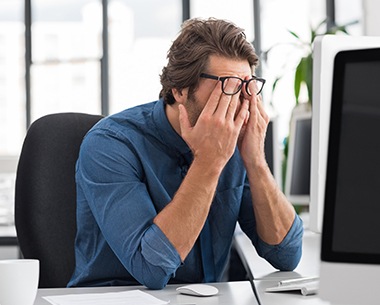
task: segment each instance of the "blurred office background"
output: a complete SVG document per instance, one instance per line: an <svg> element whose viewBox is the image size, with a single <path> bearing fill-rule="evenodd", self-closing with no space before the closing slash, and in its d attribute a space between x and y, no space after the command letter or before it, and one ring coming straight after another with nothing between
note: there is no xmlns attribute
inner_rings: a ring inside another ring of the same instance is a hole
<svg viewBox="0 0 380 305"><path fill-rule="evenodd" d="M304 50L294 47L295 37L288 32L294 30L303 40L309 40L310 28L327 19L325 26L352 24L346 28L351 35L365 35L365 17L362 0L264 0L205 0L20 0L0 0L0 224L13 224L14 179L17 160L28 126L42 115L58 112L82 112L107 115L135 105L157 100L160 89L159 75L166 62L166 52L184 20L194 17L214 17L228 19L245 29L248 38L254 45L259 55L276 46L262 61L257 73L268 80L263 95L269 114L278 116L278 131L276 135L279 147L288 133L290 115L295 104L293 89L294 70ZM278 75L283 75L274 94L271 87Z"/></svg>

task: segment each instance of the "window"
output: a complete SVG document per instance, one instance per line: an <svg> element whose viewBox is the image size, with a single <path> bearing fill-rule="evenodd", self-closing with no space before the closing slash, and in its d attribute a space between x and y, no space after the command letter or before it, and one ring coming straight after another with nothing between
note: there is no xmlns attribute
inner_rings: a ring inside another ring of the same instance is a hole
<svg viewBox="0 0 380 305"><path fill-rule="evenodd" d="M1 115L0 124L0 156L5 155L14 155L19 153L22 141L25 135L24 84L24 43L23 0L2 0L0 3L0 111Z"/></svg>
<svg viewBox="0 0 380 305"><path fill-rule="evenodd" d="M31 121L49 113L70 111L94 113L100 113L100 63L102 44L102 9L100 1L96 0L56 1L32 0L32 55L31 78Z"/></svg>
<svg viewBox="0 0 380 305"><path fill-rule="evenodd" d="M236 2L229 0L210 0L206 1L202 0L192 0L190 4L190 11L191 17L198 17L205 18L212 17L224 19L234 22L238 26L244 29L248 40L252 42L254 38L253 5L253 0L241 0Z"/></svg>
<svg viewBox="0 0 380 305"><path fill-rule="evenodd" d="M182 1L176 0L157 1L153 0L115 0L110 2L108 7L109 25L109 63L110 69L109 73L110 83L110 112L114 113L133 106L157 100L161 88L159 76L163 67L167 63L166 55L172 41L178 33L182 20Z"/></svg>
<svg viewBox="0 0 380 305"><path fill-rule="evenodd" d="M77 111L93 113L101 113L100 60L102 56L102 5L100 0L31 0L32 10L32 36L31 103L32 121L47 113L63 111ZM161 88L159 78L162 68L166 63L166 52L180 29L182 21L182 0L157 1L153 0L109 0L108 9L109 51L109 106L110 114L138 104L156 100ZM274 49L267 60L261 60L262 76L269 81L263 92L264 100L268 106L270 102L276 112L280 114L280 139L287 134L290 113L294 105L293 82L293 70L300 55L289 44L294 40L287 30L294 30L301 36L308 40L310 24L314 25L325 19L325 1L303 0L261 0L261 48L266 50L276 45L282 46ZM25 134L25 112L24 5L24 0L0 0L0 73L1 83L0 112L4 118L0 122L0 154L18 154ZM245 29L249 41L254 41L253 0L241 0L238 5L230 0L191 0L190 5L190 17L212 17L228 19ZM362 19L361 0L353 0L348 7L343 0L336 0L336 22L340 24ZM276 77L286 70L286 74L278 85L274 95L271 91L271 85ZM359 23L348 28L351 34L361 34L361 25Z"/></svg>
<svg viewBox="0 0 380 305"><path fill-rule="evenodd" d="M362 0L351 0L349 5L347 5L347 1L341 0L335 0L336 24L340 25L352 23L352 25L347 28L351 35L363 35L363 25L360 23L363 19L363 7Z"/></svg>

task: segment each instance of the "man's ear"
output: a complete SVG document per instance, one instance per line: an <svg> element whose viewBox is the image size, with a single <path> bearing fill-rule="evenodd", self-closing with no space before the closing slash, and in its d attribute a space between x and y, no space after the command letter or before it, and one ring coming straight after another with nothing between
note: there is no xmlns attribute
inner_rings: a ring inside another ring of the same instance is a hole
<svg viewBox="0 0 380 305"><path fill-rule="evenodd" d="M177 102L182 104L187 100L188 96L188 88L182 89L171 88L173 96L176 101Z"/></svg>

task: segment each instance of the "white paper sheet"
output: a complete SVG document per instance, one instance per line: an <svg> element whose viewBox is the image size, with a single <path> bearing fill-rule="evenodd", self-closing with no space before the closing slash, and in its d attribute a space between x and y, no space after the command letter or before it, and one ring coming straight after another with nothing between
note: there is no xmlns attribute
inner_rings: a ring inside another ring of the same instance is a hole
<svg viewBox="0 0 380 305"><path fill-rule="evenodd" d="M132 290L128 291L99 293L75 294L47 296L42 298L46 299L49 302L54 305L121 305L161 305L168 304L170 301L164 301L157 298L151 295L140 290Z"/></svg>

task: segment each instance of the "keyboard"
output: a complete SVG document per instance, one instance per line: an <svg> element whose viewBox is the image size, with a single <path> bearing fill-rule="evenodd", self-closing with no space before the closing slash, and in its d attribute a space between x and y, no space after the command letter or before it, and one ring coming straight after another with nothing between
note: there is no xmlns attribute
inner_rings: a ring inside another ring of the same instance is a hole
<svg viewBox="0 0 380 305"><path fill-rule="evenodd" d="M267 288L265 292L283 292L288 291L286 292L293 291L299 292L303 295L313 295L318 293L319 285L319 277L302 277L304 278L291 279L283 280L279 281L277 286Z"/></svg>

